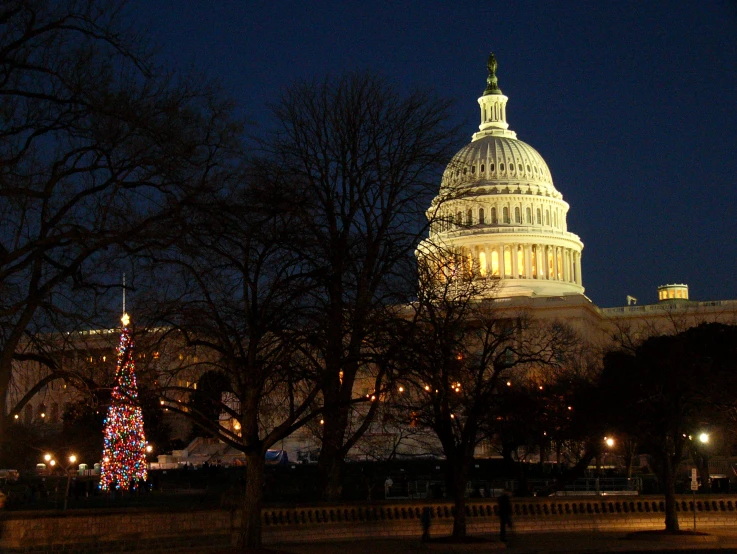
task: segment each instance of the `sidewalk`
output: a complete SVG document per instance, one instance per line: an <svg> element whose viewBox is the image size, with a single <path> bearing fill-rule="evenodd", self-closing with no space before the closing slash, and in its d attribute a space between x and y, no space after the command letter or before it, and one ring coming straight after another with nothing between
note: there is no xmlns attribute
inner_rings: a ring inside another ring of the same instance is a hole
<svg viewBox="0 0 737 554"><path fill-rule="evenodd" d="M521 554L566 553L578 554L608 552L628 553L633 552L672 552L676 551L737 553L737 529L702 529L708 536L663 537L659 538L646 537L630 538L624 533L587 532L577 533L537 533L513 534L509 543L505 545L495 537L488 537L488 541L465 544L451 544L435 542L423 543L418 539L386 539L313 543L270 544L265 546L263 553L277 554L429 554L503 552L508 551ZM212 550L209 554L235 554L235 550L221 550Z"/></svg>

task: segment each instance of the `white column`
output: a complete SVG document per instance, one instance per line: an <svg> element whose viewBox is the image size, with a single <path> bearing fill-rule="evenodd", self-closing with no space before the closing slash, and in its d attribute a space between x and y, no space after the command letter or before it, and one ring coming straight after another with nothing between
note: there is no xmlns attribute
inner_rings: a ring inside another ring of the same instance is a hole
<svg viewBox="0 0 737 554"><path fill-rule="evenodd" d="M524 247L524 257L525 269L524 274L526 279L532 279L531 256L531 245L527 244Z"/></svg>
<svg viewBox="0 0 737 554"><path fill-rule="evenodd" d="M581 259L580 253L576 253L575 259L577 284L582 285L581 263Z"/></svg>
<svg viewBox="0 0 737 554"><path fill-rule="evenodd" d="M518 267L518 245L514 242L510 247L510 251L512 266L512 278L517 279L519 274Z"/></svg>

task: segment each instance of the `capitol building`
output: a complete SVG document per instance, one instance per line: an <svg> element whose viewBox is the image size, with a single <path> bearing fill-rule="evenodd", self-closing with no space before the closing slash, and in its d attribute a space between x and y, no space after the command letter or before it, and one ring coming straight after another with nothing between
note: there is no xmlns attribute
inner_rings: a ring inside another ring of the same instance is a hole
<svg viewBox="0 0 737 554"><path fill-rule="evenodd" d="M635 298L628 296L624 307L599 308L584 293L583 241L568 229L567 217L570 206L555 186L553 177L544 159L533 147L519 139L508 123L507 112L508 99L498 84L496 57L492 53L488 60L487 86L479 99L480 125L470 142L454 156L444 172L438 194L427 211L430 227L429 236L417 248L418 259L440 260L449 256L454 260L439 272L443 279L493 279L496 284L481 290L481 295L507 311L524 311L533 317L565 321L576 329L592 347L608 348L613 336L626 331L636 341L657 333L677 332L702 322L737 323L737 300L690 301L687 284L664 284L658 288L658 304L638 305Z"/></svg>
<svg viewBox="0 0 737 554"><path fill-rule="evenodd" d="M581 336L583 348L599 354L614 345L625 334L635 343L655 334L675 333L704 322L737 323L737 300L692 301L686 283L665 284L658 288L658 303L638 306L636 299L628 296L620 307L601 308L585 295L584 278L585 273L584 244L580 237L568 229L567 218L570 206L556 187L547 163L533 147L519 139L508 123L507 109L508 97L502 93L497 76L497 61L493 54L489 58L487 84L479 100L480 125L468 144L457 152L444 171L437 195L428 208L429 234L418 246L416 252L419 261L437 265L439 279L471 279L491 283L488 287L479 288L479 301L488 302L498 310L499 318L513 318L523 314L542 321L559 321L569 325ZM66 385L50 383L39 390L15 420L25 424L58 424L65 403L73 399ZM27 361L14 375L8 405L12 405L30 390L46 370ZM118 330L105 330L95 333L95 352L86 362L113 360ZM299 432L281 445L291 453L316 449L315 440ZM185 390L193 386L198 376L178 384ZM387 435L381 429L375 435Z"/></svg>

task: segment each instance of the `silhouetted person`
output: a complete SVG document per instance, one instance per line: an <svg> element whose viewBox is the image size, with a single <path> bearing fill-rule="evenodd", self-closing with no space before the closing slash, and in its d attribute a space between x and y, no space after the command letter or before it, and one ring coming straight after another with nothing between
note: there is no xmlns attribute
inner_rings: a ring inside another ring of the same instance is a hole
<svg viewBox="0 0 737 554"><path fill-rule="evenodd" d="M422 541L424 542L430 539L431 513L431 508L427 506L423 508L421 516L422 534Z"/></svg>
<svg viewBox="0 0 737 554"><path fill-rule="evenodd" d="M498 504L500 521L500 541L507 543L506 527L509 526L510 530L513 527L511 517L512 508L509 493L504 490L498 500Z"/></svg>

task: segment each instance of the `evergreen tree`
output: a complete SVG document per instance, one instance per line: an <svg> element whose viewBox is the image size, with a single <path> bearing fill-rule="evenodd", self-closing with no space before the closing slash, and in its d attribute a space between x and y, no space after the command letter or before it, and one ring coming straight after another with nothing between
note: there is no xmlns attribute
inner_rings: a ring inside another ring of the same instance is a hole
<svg viewBox="0 0 737 554"><path fill-rule="evenodd" d="M144 432L142 411L138 398L133 352L134 346L129 327L129 317L125 312L122 318L123 327L118 348L118 355L115 385L112 394L112 400L104 425L104 445L100 484L101 490L109 490L113 488L128 490L135 482L145 480L147 476L145 453L146 441Z"/></svg>

